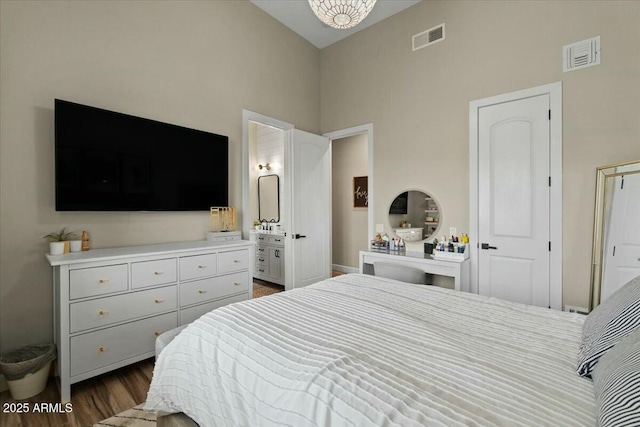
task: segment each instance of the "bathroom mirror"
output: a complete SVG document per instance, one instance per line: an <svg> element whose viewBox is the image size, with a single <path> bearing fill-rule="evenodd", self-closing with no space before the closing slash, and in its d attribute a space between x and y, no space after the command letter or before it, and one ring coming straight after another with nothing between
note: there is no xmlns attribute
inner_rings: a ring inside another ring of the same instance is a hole
<svg viewBox="0 0 640 427"><path fill-rule="evenodd" d="M413 242L421 241L436 235L439 228L441 217L441 210L436 200L429 194L420 190L409 190L403 192L396 196L390 205L389 210L389 223L395 235L402 238L406 241Z"/></svg>
<svg viewBox="0 0 640 427"><path fill-rule="evenodd" d="M272 175L259 176L258 181L258 212L260 221L276 222L280 222L279 213L279 176L274 174Z"/></svg>
<svg viewBox="0 0 640 427"><path fill-rule="evenodd" d="M627 282L640 275L640 160L599 167L597 172L592 259L591 292L591 309L593 309Z"/></svg>

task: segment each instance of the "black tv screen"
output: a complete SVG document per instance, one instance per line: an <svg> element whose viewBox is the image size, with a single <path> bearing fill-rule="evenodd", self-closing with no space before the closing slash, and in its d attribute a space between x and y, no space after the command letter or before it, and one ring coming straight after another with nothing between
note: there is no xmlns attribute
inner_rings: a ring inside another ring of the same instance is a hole
<svg viewBox="0 0 640 427"><path fill-rule="evenodd" d="M208 210L211 206L228 206L228 137L211 133L56 99L55 104L55 202L57 211L185 211Z"/></svg>

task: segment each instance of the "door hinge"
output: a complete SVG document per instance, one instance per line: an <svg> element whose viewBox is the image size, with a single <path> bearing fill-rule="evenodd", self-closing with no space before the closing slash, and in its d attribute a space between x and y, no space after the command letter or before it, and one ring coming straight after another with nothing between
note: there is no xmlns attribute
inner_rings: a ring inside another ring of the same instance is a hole
<svg viewBox="0 0 640 427"><path fill-rule="evenodd" d="M550 121L551 119L551 111L549 108L548 113L548 117Z"/></svg>
<svg viewBox="0 0 640 427"><path fill-rule="evenodd" d="M549 240L548 244L548 248L550 252L551 250L551 243Z"/></svg>

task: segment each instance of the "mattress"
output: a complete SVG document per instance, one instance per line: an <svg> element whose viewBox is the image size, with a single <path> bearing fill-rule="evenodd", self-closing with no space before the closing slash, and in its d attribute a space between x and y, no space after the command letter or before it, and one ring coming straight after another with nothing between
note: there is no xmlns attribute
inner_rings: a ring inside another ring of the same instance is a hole
<svg viewBox="0 0 640 427"><path fill-rule="evenodd" d="M408 284L372 276L350 274L333 278L307 287L226 306L206 314L189 326L165 348L157 361L145 409L161 413L184 412L202 427L215 426L526 426L596 426L593 382L575 374L575 364L584 316L546 309L430 286Z"/></svg>

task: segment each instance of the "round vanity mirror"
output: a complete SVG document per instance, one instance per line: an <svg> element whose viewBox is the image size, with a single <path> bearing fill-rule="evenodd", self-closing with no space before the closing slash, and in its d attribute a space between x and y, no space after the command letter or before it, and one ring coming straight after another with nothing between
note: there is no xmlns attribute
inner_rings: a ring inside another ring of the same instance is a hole
<svg viewBox="0 0 640 427"><path fill-rule="evenodd" d="M393 233L407 242L416 242L424 240L436 235L439 228L441 217L441 210L436 200L430 194L417 190L409 190L398 195L392 202L389 208L389 222Z"/></svg>

